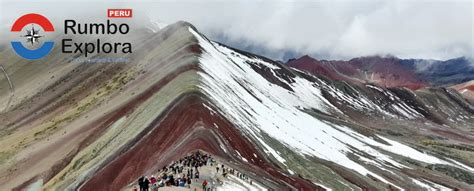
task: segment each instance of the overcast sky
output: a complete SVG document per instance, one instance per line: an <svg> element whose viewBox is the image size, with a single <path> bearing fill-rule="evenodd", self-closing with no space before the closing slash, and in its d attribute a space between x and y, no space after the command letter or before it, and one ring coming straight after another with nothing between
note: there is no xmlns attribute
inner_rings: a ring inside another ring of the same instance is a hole
<svg viewBox="0 0 474 191"><path fill-rule="evenodd" d="M285 59L289 57L307 54L315 56L321 59L348 59L352 57L372 55L393 55L403 58L418 58L447 59L462 56L473 57L474 31L473 13L474 5L473 0L450 1L446 0L422 1L383 0L375 1L362 0L354 1L319 1L247 0L237 1L233 0L217 1L202 0L196 1L132 1L136 3L105 1L101 3L85 1L64 4L65 1L38 1L34 4L29 1L18 1L2 0L0 18L2 24L7 25L20 15L31 11L52 14L47 16L60 18L66 15L93 15L97 12L102 12L105 8L132 7L137 17L148 18L156 22L171 23L181 20L189 21L210 38L220 41L229 45L257 52L276 59Z"/></svg>

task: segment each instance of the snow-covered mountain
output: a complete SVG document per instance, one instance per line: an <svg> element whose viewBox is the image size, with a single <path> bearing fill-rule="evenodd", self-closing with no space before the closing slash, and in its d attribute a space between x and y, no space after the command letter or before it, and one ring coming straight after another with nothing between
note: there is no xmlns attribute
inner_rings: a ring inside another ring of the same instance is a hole
<svg viewBox="0 0 474 191"><path fill-rule="evenodd" d="M140 44L126 63L70 64L58 54L48 56L49 65L43 66L24 64L12 55L2 53L4 66L15 86L15 98L1 114L0 190L33 187L49 190L77 189L84 190L119 190L136 181L139 176L153 172L194 150L199 149L219 157L269 189L319 190L330 189L336 190L447 189L471 190L474 183L474 107L455 90L442 88L425 88L416 91L404 88L383 88L376 85L337 81L305 72L254 54L235 49L209 40L189 23L179 22L158 31L145 30L130 34L135 44ZM12 94L1 93L0 101L8 100Z"/></svg>

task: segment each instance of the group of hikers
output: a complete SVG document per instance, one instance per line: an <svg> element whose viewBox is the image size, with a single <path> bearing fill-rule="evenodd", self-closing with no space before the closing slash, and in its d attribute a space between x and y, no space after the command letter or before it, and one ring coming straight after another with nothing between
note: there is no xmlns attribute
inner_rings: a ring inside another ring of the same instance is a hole
<svg viewBox="0 0 474 191"><path fill-rule="evenodd" d="M152 175L151 177L143 176L138 179L138 184L141 191L157 191L159 187L172 186L183 187L187 187L189 188L193 181L197 182L200 176L199 168L209 164L214 166L215 161L210 155L202 153L198 151L196 152L170 164L170 165L164 167L158 171L159 176L156 177ZM202 184L203 190L207 190L208 183L205 179Z"/></svg>
<svg viewBox="0 0 474 191"><path fill-rule="evenodd" d="M218 174L219 172L219 170L222 169L222 174L224 178L226 178L228 174L235 175L236 177L242 179L240 180L248 181L251 186L253 182L252 182L251 178L250 180L245 174L244 174L234 170L235 169L225 167L222 163L221 168L218 167L220 166L216 166L216 170Z"/></svg>
<svg viewBox="0 0 474 191"><path fill-rule="evenodd" d="M230 174L235 176L243 180L249 181L250 185L252 182L246 175L224 165L225 164L218 165L215 159L210 155L197 151L177 161L173 162L169 165L165 166L159 170L156 177L152 175L151 177L143 176L138 179L138 184L140 191L158 191L159 187L172 186L190 188L193 181L198 183L200 176L200 168L207 165L214 166L217 172L216 174L222 173L222 176L225 178ZM208 180L204 180L201 184L203 191L211 190ZM220 184L222 184L218 177L216 181ZM133 190L137 191L136 186Z"/></svg>

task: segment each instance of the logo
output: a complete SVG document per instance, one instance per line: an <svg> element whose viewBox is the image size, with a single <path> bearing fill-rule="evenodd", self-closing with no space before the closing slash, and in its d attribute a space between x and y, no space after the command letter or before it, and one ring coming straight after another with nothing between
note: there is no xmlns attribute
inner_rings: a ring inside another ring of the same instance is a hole
<svg viewBox="0 0 474 191"><path fill-rule="evenodd" d="M27 45L33 48L40 43L40 38L44 36L40 36L40 28L41 28L46 32L55 32L54 28L51 22L45 17L39 14L32 13L28 14L22 16L16 20L11 29L11 32L21 32L24 27L32 26L29 30L27 27L26 35L20 36L26 38ZM39 59L49 54L52 49L55 43L51 41L45 41L41 47L34 49L29 49L24 46L20 41L12 41L11 44L15 52L20 56L26 59L33 60ZM35 24L40 27L35 29Z"/></svg>
<svg viewBox="0 0 474 191"><path fill-rule="evenodd" d="M107 12L107 17L110 18L131 18L132 16L132 9L108 9Z"/></svg>
<svg viewBox="0 0 474 191"><path fill-rule="evenodd" d="M95 22L91 23L87 22L84 23L68 18L64 20L64 33L56 38L62 53L67 54L75 58L82 57L87 58L99 56L99 57L111 55L109 56L121 57L132 53L132 42L122 41L128 38L118 37L116 35L127 35L130 31L130 27L124 20L116 19L123 22L114 22L109 19L101 22ZM20 36L25 39L25 42L16 41L12 41L11 44L16 54L26 59L35 60L42 58L49 54L52 50L55 43L52 41L40 41L44 38L43 33L54 32L54 27L48 19L42 15L34 13L30 13L22 16L15 21L10 31L20 33L24 31L27 33ZM107 14L108 18L132 18L132 9L108 9Z"/></svg>

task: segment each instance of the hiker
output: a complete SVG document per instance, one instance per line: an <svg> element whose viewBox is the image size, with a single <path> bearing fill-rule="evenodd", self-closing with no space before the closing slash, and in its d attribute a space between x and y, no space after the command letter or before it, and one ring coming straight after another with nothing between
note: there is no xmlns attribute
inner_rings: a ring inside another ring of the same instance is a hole
<svg viewBox="0 0 474 191"><path fill-rule="evenodd" d="M143 183L143 191L149 191L149 183L150 183L148 178L145 176Z"/></svg>
<svg viewBox="0 0 474 191"><path fill-rule="evenodd" d="M151 189L153 191L158 191L158 187L157 184L152 184Z"/></svg>
<svg viewBox="0 0 474 191"><path fill-rule="evenodd" d="M144 184L144 177L143 176L138 179L138 183L140 190L140 191L144 191L143 190L144 185L143 187Z"/></svg>
<svg viewBox="0 0 474 191"><path fill-rule="evenodd" d="M163 180L167 180L168 178L167 174L165 172L163 175Z"/></svg>
<svg viewBox="0 0 474 191"><path fill-rule="evenodd" d="M150 179L150 182L152 185L157 183L157 180L154 176L153 174Z"/></svg>
<svg viewBox="0 0 474 191"><path fill-rule="evenodd" d="M159 183L158 184L159 187L164 187L165 185L164 181L162 180L164 179L160 179Z"/></svg>
<svg viewBox="0 0 474 191"><path fill-rule="evenodd" d="M217 165L216 170L218 174L219 171L219 167Z"/></svg>
<svg viewBox="0 0 474 191"><path fill-rule="evenodd" d="M203 180L205 181L202 183L203 190L206 190L206 188L208 184L207 180Z"/></svg>
<svg viewBox="0 0 474 191"><path fill-rule="evenodd" d="M188 187L189 189L192 183L192 178L188 177L187 180Z"/></svg>
<svg viewBox="0 0 474 191"><path fill-rule="evenodd" d="M225 177L227 177L227 172L224 171L223 175L222 173L223 177L227 178Z"/></svg>
<svg viewBox="0 0 474 191"><path fill-rule="evenodd" d="M178 185L180 187L185 187L186 179L187 178L183 178L179 180Z"/></svg>
<svg viewBox="0 0 474 191"><path fill-rule="evenodd" d="M175 185L175 179L173 175L170 175L169 179L170 177L170 184L171 186Z"/></svg>

